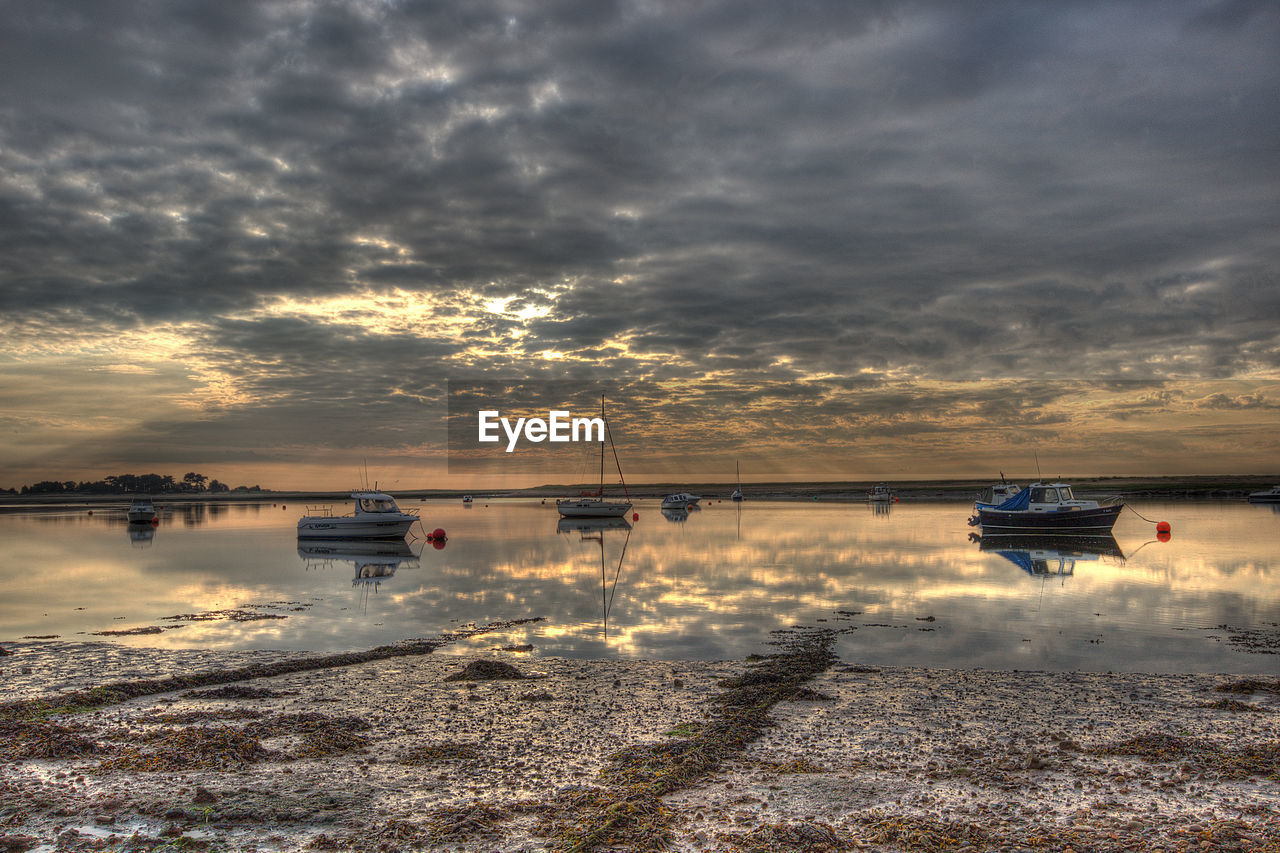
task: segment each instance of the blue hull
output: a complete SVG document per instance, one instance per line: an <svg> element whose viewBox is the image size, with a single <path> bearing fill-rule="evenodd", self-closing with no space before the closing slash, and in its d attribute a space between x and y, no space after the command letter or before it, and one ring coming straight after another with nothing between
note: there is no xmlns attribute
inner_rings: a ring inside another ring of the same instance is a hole
<svg viewBox="0 0 1280 853"><path fill-rule="evenodd" d="M1123 508L1122 504L1091 509L1040 512L1036 511L1000 511L993 509L981 509L978 514L983 533L1010 534L1041 534L1094 536L1109 533Z"/></svg>

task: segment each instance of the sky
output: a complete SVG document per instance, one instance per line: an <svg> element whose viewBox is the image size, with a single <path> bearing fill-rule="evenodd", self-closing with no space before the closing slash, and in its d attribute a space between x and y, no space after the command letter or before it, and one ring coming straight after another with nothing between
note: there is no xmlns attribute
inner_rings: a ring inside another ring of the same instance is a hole
<svg viewBox="0 0 1280 853"><path fill-rule="evenodd" d="M605 391L626 438L620 452L634 479L744 479L917 479L1033 472L1033 457L1074 475L1279 473L1280 372L1280 6L1246 0L1091 2L469 2L74 2L9 0L0 34L0 486L152 471L279 488L345 488L364 470L394 488L530 485L550 475L515 463L482 476L451 469L446 427L450 381L562 381L584 400Z"/></svg>

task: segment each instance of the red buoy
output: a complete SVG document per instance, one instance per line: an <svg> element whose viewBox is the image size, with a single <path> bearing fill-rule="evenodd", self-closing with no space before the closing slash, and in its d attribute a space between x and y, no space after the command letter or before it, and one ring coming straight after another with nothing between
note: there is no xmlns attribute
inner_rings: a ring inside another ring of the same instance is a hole
<svg viewBox="0 0 1280 853"><path fill-rule="evenodd" d="M639 513L633 513L632 518L633 522L638 521L639 517Z"/></svg>
<svg viewBox="0 0 1280 853"><path fill-rule="evenodd" d="M446 544L446 540L443 538L432 540L432 545L434 549L439 550L445 549Z"/></svg>
<svg viewBox="0 0 1280 853"><path fill-rule="evenodd" d="M426 537L430 540L444 542L447 538L446 531L441 528L436 528Z"/></svg>
<svg viewBox="0 0 1280 853"><path fill-rule="evenodd" d="M1166 521L1161 521L1157 523L1156 528L1157 533L1171 533L1171 525Z"/></svg>
<svg viewBox="0 0 1280 853"><path fill-rule="evenodd" d="M1168 531L1159 531L1156 535L1158 541L1162 542L1166 542L1170 541L1171 537L1171 533Z"/></svg>
<svg viewBox="0 0 1280 853"><path fill-rule="evenodd" d="M158 518L153 518L151 521L151 526L156 527L158 527L160 523Z"/></svg>

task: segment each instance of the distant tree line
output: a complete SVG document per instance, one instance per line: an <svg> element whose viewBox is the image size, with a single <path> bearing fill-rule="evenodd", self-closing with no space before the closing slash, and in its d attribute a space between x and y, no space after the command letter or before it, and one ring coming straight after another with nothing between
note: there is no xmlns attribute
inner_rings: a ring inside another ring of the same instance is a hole
<svg viewBox="0 0 1280 853"><path fill-rule="evenodd" d="M260 485L233 487L195 472L187 472L179 482L172 475L146 474L126 474L110 476L98 481L44 481L22 486L20 490L8 489L9 494L33 495L54 494L114 494L135 493L158 494L191 493L229 493L262 492Z"/></svg>

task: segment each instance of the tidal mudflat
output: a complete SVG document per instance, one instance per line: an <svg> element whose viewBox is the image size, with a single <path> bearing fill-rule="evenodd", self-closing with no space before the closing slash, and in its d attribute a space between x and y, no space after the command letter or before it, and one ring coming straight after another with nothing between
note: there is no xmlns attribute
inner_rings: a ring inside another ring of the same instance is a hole
<svg viewBox="0 0 1280 853"><path fill-rule="evenodd" d="M1219 676L1025 672L870 666L835 658L829 630L782 632L751 661L533 660L496 642L483 654L402 656L141 696L76 713L40 716L6 705L0 824L4 850L208 850L497 851L647 849L740 851L947 850L1280 850L1280 686L1275 679Z"/></svg>

